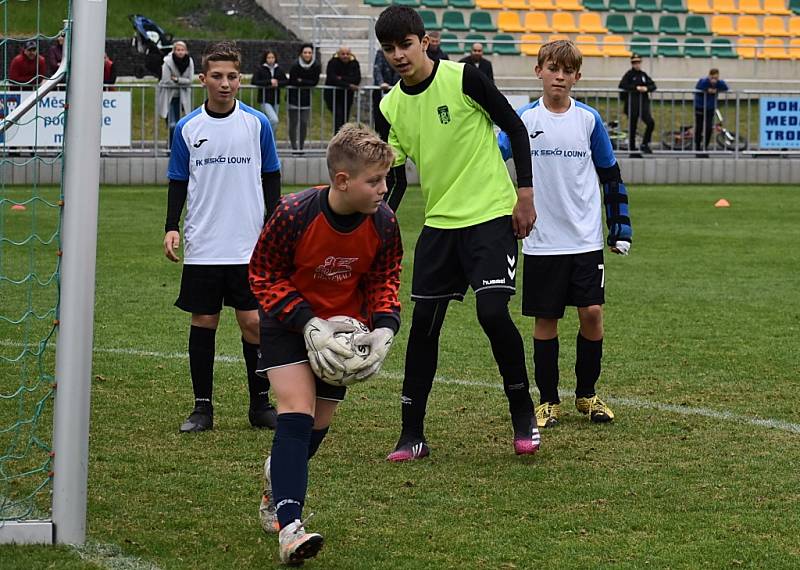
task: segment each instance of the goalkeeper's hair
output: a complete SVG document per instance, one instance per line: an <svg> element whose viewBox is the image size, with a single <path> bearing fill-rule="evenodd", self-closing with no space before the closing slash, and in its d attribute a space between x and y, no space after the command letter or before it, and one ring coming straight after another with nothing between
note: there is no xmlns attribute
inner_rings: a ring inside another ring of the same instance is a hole
<svg viewBox="0 0 800 570"><path fill-rule="evenodd" d="M327 150L327 165L330 178L332 182L336 173L343 171L355 176L368 166L385 166L387 170L391 166L394 159L394 153L391 147L385 142L369 127L360 123L347 123L341 127L337 134L330 140Z"/></svg>
<svg viewBox="0 0 800 570"><path fill-rule="evenodd" d="M210 44L203 54L202 61L202 72L207 74L209 67L209 62L228 61L233 62L238 71L241 66L241 52L235 42L229 41L221 41Z"/></svg>

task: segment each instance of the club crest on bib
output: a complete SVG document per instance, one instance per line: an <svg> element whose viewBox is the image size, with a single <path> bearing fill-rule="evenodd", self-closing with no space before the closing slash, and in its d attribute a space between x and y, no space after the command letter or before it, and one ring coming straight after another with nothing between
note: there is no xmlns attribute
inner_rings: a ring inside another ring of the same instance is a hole
<svg viewBox="0 0 800 570"><path fill-rule="evenodd" d="M443 124L448 124L451 120L449 112L447 105L442 105L437 108L437 112L439 117L440 122Z"/></svg>

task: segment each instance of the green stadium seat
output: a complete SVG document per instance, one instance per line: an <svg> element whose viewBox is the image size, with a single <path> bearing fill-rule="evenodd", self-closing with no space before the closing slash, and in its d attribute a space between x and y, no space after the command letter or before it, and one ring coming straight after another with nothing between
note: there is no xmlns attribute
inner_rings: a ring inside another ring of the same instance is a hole
<svg viewBox="0 0 800 570"><path fill-rule="evenodd" d="M634 33L645 34L656 34L657 32L654 26L652 16L648 14L633 15L632 30Z"/></svg>
<svg viewBox="0 0 800 570"><path fill-rule="evenodd" d="M474 9L475 5L474 0L449 0L449 5L451 8L462 9Z"/></svg>
<svg viewBox="0 0 800 570"><path fill-rule="evenodd" d="M671 15L662 15L659 20L659 25L658 29L659 33L673 35L683 35L684 31L677 16Z"/></svg>
<svg viewBox="0 0 800 570"><path fill-rule="evenodd" d="M657 0L635 0L635 10L642 12L660 12L661 10L656 1Z"/></svg>
<svg viewBox="0 0 800 570"><path fill-rule="evenodd" d="M637 54L642 57L652 57L651 42L649 38L641 36L633 36L631 40L629 48L631 52Z"/></svg>
<svg viewBox="0 0 800 570"><path fill-rule="evenodd" d="M421 0L422 5L428 8L438 8L443 9L447 7L447 3L446 0Z"/></svg>
<svg viewBox="0 0 800 570"><path fill-rule="evenodd" d="M621 12L632 12L635 10L631 4L630 0L609 0L609 4L608 9L612 11Z"/></svg>
<svg viewBox="0 0 800 570"><path fill-rule="evenodd" d="M713 38L711 41L711 56L714 57L723 58L738 59L738 55L734 50L730 40L723 38Z"/></svg>
<svg viewBox="0 0 800 570"><path fill-rule="evenodd" d="M413 8L417 8L421 5L419 0L394 0L394 4L411 7Z"/></svg>
<svg viewBox="0 0 800 570"><path fill-rule="evenodd" d="M607 8L604 0L584 0L583 3L584 7L589 10L605 12Z"/></svg>
<svg viewBox="0 0 800 570"><path fill-rule="evenodd" d="M658 38L658 44L656 48L656 55L664 57L682 57L683 55L677 39L669 37Z"/></svg>
<svg viewBox="0 0 800 570"><path fill-rule="evenodd" d="M688 57L699 58L708 58L709 56L708 50L705 43L705 40L701 38L690 37L685 39L684 55Z"/></svg>
<svg viewBox="0 0 800 570"><path fill-rule="evenodd" d="M616 34L630 34L631 30L628 25L627 19L624 14L609 14L606 19L606 26L611 33Z"/></svg>
<svg viewBox="0 0 800 570"><path fill-rule="evenodd" d="M496 55L519 55L520 53L518 46L513 35L509 34L495 34L493 41L493 48ZM515 43L505 43L505 42L513 41Z"/></svg>
<svg viewBox="0 0 800 570"><path fill-rule="evenodd" d="M800 0L789 0L789 4L788 8L795 14L800 15Z"/></svg>
<svg viewBox="0 0 800 570"><path fill-rule="evenodd" d="M365 0L365 4L366 4L373 7L386 7L392 4L391 0Z"/></svg>
<svg viewBox="0 0 800 570"><path fill-rule="evenodd" d="M449 54L458 54L463 53L461 44L456 34L448 32L441 32L441 49L445 52Z"/></svg>
<svg viewBox="0 0 800 570"><path fill-rule="evenodd" d="M707 26L705 17L701 15L687 15L685 22L685 30L687 34L698 35L711 35L711 33Z"/></svg>
<svg viewBox="0 0 800 570"><path fill-rule="evenodd" d="M662 12L679 13L685 13L689 10L683 5L683 0L661 0L661 8Z"/></svg>
<svg viewBox="0 0 800 570"><path fill-rule="evenodd" d="M472 30L480 32L497 32L497 27L493 22L489 12L481 11L475 11L471 13L469 21L469 26Z"/></svg>
<svg viewBox="0 0 800 570"><path fill-rule="evenodd" d="M442 30L442 28L437 19L436 13L430 10L419 10L418 12L421 17L426 31Z"/></svg>
<svg viewBox="0 0 800 570"><path fill-rule="evenodd" d="M467 31L470 29L465 22L463 12L459 11L444 11L442 19L442 28L451 31Z"/></svg>
<svg viewBox="0 0 800 570"><path fill-rule="evenodd" d="M470 52L473 43L480 42L483 46L483 51L484 55L492 55L493 51L492 47L488 44L487 38L484 34L476 33L470 33L465 35L464 39L463 50L465 52Z"/></svg>

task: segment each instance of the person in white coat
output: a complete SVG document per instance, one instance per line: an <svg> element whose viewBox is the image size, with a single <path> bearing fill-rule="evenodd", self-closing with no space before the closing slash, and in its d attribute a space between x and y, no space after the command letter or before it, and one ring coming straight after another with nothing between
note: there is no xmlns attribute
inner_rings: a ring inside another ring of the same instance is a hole
<svg viewBox="0 0 800 570"><path fill-rule="evenodd" d="M171 149L173 133L178 120L192 109L191 92L191 85L194 74L194 64L185 42L181 41L175 41L172 52L164 57L161 76L158 86L157 95L157 108L160 117L166 119L168 130L168 144Z"/></svg>

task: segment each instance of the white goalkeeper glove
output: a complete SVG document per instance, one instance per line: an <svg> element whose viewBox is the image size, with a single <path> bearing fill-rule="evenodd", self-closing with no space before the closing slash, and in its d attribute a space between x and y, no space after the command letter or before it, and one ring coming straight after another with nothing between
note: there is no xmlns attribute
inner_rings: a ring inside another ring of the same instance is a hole
<svg viewBox="0 0 800 570"><path fill-rule="evenodd" d="M622 255L628 255L631 246L631 242L622 240L617 240L615 244L611 248L613 252Z"/></svg>
<svg viewBox="0 0 800 570"><path fill-rule="evenodd" d="M359 381L367 378L377 373L381 368L394 340L394 332L389 328L378 328L368 333L359 334L354 337L353 344L356 346L369 346L369 354L360 365L354 379Z"/></svg>
<svg viewBox="0 0 800 570"><path fill-rule="evenodd" d="M331 321L314 317L303 327L303 335L309 358L309 363L316 376L321 377L325 372L332 377L342 373L345 369L342 359L354 356L354 351L336 339L335 335L339 333L353 333L357 328L350 323Z"/></svg>

